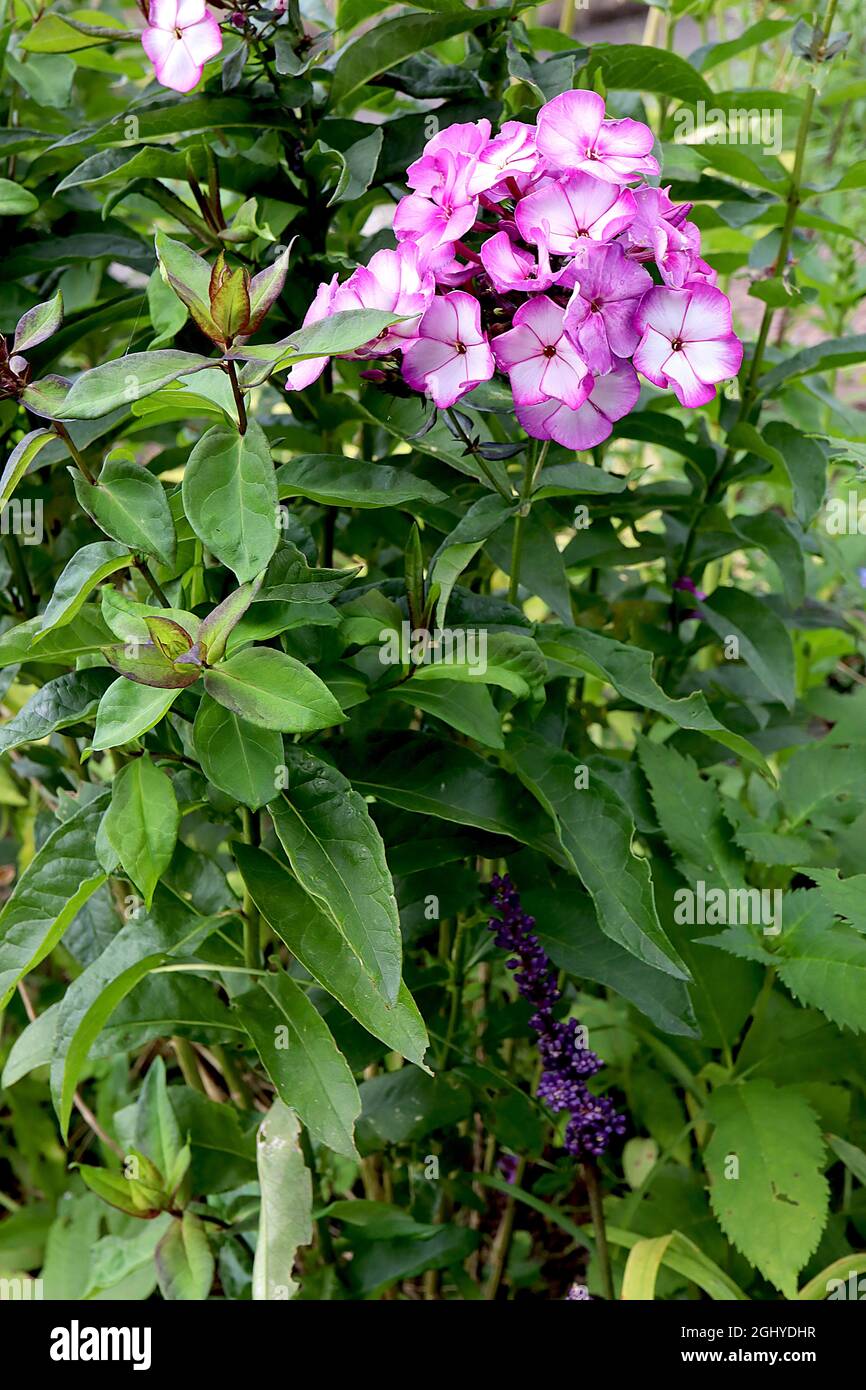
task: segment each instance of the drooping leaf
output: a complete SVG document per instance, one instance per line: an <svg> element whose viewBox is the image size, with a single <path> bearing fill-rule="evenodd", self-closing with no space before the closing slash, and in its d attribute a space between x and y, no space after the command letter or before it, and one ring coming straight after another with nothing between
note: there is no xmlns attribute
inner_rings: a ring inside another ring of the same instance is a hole
<svg viewBox="0 0 866 1390"><path fill-rule="evenodd" d="M78 501L103 531L135 552L153 557L169 567L174 563L176 544L175 530L165 492L159 480L144 467L123 459L109 459L105 464L95 485L89 484L77 470L71 470Z"/></svg>
<svg viewBox="0 0 866 1390"><path fill-rule="evenodd" d="M0 726L0 753L16 748L23 744L40 740L57 730L89 719L96 710L110 681L110 674L100 667L87 670L67 673L47 682L31 698L15 716Z"/></svg>
<svg viewBox="0 0 866 1390"><path fill-rule="evenodd" d="M93 589L107 577L130 564L133 560L129 548L114 541L101 541L84 546L70 559L57 581L50 601L42 617L36 637L40 642L54 629L72 621Z"/></svg>

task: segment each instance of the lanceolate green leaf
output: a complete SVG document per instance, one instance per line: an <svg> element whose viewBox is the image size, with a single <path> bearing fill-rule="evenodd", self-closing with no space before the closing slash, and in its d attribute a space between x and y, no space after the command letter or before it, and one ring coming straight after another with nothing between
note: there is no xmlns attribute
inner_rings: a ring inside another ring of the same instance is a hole
<svg viewBox="0 0 866 1390"><path fill-rule="evenodd" d="M270 809L274 827L299 882L333 921L371 980L389 1005L397 999L401 978L401 940L398 910L382 840L363 798L337 769L293 745L285 748L286 788L283 795Z"/></svg>
<svg viewBox="0 0 866 1390"><path fill-rule="evenodd" d="M361 1110L361 1102L353 1077L326 1024L305 993L286 973L268 975L258 986L234 1000L234 1006L250 1036L281 1099L292 1106L315 1138L347 1157L355 1157L354 1124Z"/></svg>
<svg viewBox="0 0 866 1390"><path fill-rule="evenodd" d="M781 619L759 598L743 590L719 587L699 605L700 616L712 629L721 642L748 664L769 693L790 709L794 702L794 656L790 635ZM732 638L736 644L736 649L731 643Z"/></svg>
<svg viewBox="0 0 866 1390"><path fill-rule="evenodd" d="M217 924L216 920L198 916L188 905L161 886L148 913L134 912L105 949L69 986L61 1003L54 1030L51 1069L51 1091L62 1132L66 1134L72 1109L74 1094L92 1046L110 1017L135 986L173 954L182 954L198 944Z"/></svg>
<svg viewBox="0 0 866 1390"><path fill-rule="evenodd" d="M165 772L155 766L146 754L125 765L116 776L112 785L111 805L107 811L104 830L128 876L144 895L146 905L150 905L157 882L171 860L176 841L180 816L171 780Z"/></svg>
<svg viewBox="0 0 866 1390"><path fill-rule="evenodd" d="M72 816L54 829L21 876L0 914L0 1009L5 1008L18 982L53 949L80 908L104 881L106 876L97 863L95 852L96 834L108 801L107 794L83 804Z"/></svg>
<svg viewBox="0 0 866 1390"><path fill-rule="evenodd" d="M426 1032L420 1015L406 987L402 984L396 1003L392 1007L386 1004L353 954L346 949L345 940L332 921L303 890L288 870L270 855L243 844L235 844L233 850L245 882L258 908L274 930L314 978L370 1032L409 1060L422 1064L427 1044Z"/></svg>
<svg viewBox="0 0 866 1390"><path fill-rule="evenodd" d="M264 431L251 420L244 435L229 427L215 426L200 439L190 455L183 477L183 500L185 513L197 536L215 556L234 571L240 583L250 580L267 566L278 542L277 490L273 464Z"/></svg>
<svg viewBox="0 0 866 1390"><path fill-rule="evenodd" d="M0 476L0 507L4 507L13 494L18 484L25 475L32 464L47 444L53 442L56 438L52 431L37 429L24 436L15 447L10 455Z"/></svg>
<svg viewBox="0 0 866 1390"><path fill-rule="evenodd" d="M609 682L620 694L633 701L638 708L653 709L681 727L703 731L720 743L763 768L767 766L763 757L746 739L730 730L712 713L703 694L699 692L680 698L671 698L658 685L653 676L651 652L587 629L545 625L539 632L539 647L548 660L551 675L583 672Z"/></svg>
<svg viewBox="0 0 866 1390"><path fill-rule="evenodd" d="M279 732L259 727L222 706L205 694L200 703L194 726L195 747L203 770L208 779L228 795L256 811L278 795L280 770L283 762L283 742Z"/></svg>
<svg viewBox="0 0 866 1390"><path fill-rule="evenodd" d="M424 479L415 476L403 469L351 459L343 455L317 455L297 457L277 468L276 480L280 498L299 496L327 505L367 508L396 507L415 500L440 503L446 495Z"/></svg>
<svg viewBox="0 0 866 1390"><path fill-rule="evenodd" d="M508 748L520 778L557 821L562 844L594 902L602 932L644 962L676 978L689 979L688 971L662 929L655 906L651 873L645 859L638 858L633 849L634 827L625 806L611 789L590 777L586 786L575 788L575 758L546 744L537 736L520 734L509 741Z"/></svg>

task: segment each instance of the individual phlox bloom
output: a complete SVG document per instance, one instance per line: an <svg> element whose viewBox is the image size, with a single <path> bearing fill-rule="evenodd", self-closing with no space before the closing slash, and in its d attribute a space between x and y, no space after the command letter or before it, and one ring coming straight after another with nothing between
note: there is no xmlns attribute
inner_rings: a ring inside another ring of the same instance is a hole
<svg viewBox="0 0 866 1390"><path fill-rule="evenodd" d="M680 290L656 286L642 299L635 322L642 336L633 358L635 367L651 382L661 388L672 388L681 404L692 409L713 400L716 393L715 383L731 378L739 371L743 353L742 343L731 330L731 306L726 296L716 288L703 284Z"/></svg>
<svg viewBox="0 0 866 1390"><path fill-rule="evenodd" d="M515 187L522 192L521 181L525 181L535 173L539 163L536 147L536 132L534 127L518 120L504 123L498 136L491 140L480 155L478 172L476 176L478 192L489 190L497 184L497 191L506 196L514 189L500 187L509 179Z"/></svg>
<svg viewBox="0 0 866 1390"><path fill-rule="evenodd" d="M642 296L652 288L652 278L644 268L628 258L619 244L587 243L577 255L572 268L578 281L565 312L565 329L595 375L602 376L612 370L614 357L630 357L641 338L633 321Z"/></svg>
<svg viewBox="0 0 866 1390"><path fill-rule="evenodd" d="M406 196L398 203L394 217L393 228L398 241L411 240L417 243L421 257L435 270L437 266L436 252L442 252L437 259L441 262L453 259L453 243L465 236L474 225L478 211L478 199L467 192L467 179L471 167L446 152L443 156L442 180L434 183L431 179L429 197L418 192Z"/></svg>
<svg viewBox="0 0 866 1390"><path fill-rule="evenodd" d="M537 260L527 251L514 243L505 231L500 231L483 243L480 249L481 262L491 282L499 293L544 291L557 282L563 273L552 270L546 246L540 234L537 246Z"/></svg>
<svg viewBox="0 0 866 1390"><path fill-rule="evenodd" d="M549 253L556 255L570 255L576 251L584 238L599 241L610 241L626 229L634 217L635 202L633 193L612 183L602 181L586 173L578 172L541 187L518 202L515 209L515 220L523 240L534 244L543 236Z"/></svg>
<svg viewBox="0 0 866 1390"><path fill-rule="evenodd" d="M660 166L650 152L653 145L653 134L645 124L631 119L604 120L605 104L601 96L592 91L572 90L560 94L539 110L536 141L538 151L553 167L569 171L586 170L602 180L617 184L642 176L658 174Z"/></svg>
<svg viewBox="0 0 866 1390"><path fill-rule="evenodd" d="M428 141L420 158L408 167L406 178L408 186L429 196L432 192L448 161L462 159L468 163L479 160L490 144L491 128L490 122L486 118L473 123L456 123L439 132Z"/></svg>
<svg viewBox="0 0 866 1390"><path fill-rule="evenodd" d="M632 410L640 394L640 386L636 373L628 362L617 360L611 373L596 379L590 393L578 409L574 410L559 402L550 401L530 406L517 406L516 413L520 425L532 437L552 440L573 451L591 449L609 437L614 423Z"/></svg>
<svg viewBox="0 0 866 1390"><path fill-rule="evenodd" d="M142 36L142 44L148 57L154 66L156 79L163 86L184 93L191 91L200 80L205 63L222 51L222 35L218 22L210 13L204 0L151 0L147 27Z"/></svg>
<svg viewBox="0 0 866 1390"><path fill-rule="evenodd" d="M433 298L435 291L435 279L430 271L420 269L417 246L411 242L403 242L396 250L384 249L375 253L367 266L358 267L334 297L332 312L362 309L376 309L412 317L382 330L377 338L357 350L357 356L377 356L386 355L404 347L417 336L419 319Z"/></svg>
<svg viewBox="0 0 866 1390"><path fill-rule="evenodd" d="M412 389L429 395L437 407L446 408L494 374L494 358L480 322L480 305L472 295L458 290L433 299L420 321L417 338L404 353L402 365L404 379Z"/></svg>
<svg viewBox="0 0 866 1390"><path fill-rule="evenodd" d="M334 311L334 299L338 290L338 277L335 273L330 282L321 283L304 317L303 328L329 317ZM323 372L329 360L327 356L309 358L293 366L287 375L286 390L301 390L313 383Z"/></svg>
<svg viewBox="0 0 866 1390"><path fill-rule="evenodd" d="M531 406L553 398L576 410L587 397L592 385L592 378L585 363L563 328L564 311L545 295L538 295L523 303L515 313L511 329L495 338L493 348L497 366L509 374L515 406Z"/></svg>

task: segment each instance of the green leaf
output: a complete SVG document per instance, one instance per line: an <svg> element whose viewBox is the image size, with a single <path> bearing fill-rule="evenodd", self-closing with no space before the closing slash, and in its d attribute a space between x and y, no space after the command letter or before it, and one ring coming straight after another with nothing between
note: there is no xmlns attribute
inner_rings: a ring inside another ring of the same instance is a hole
<svg viewBox="0 0 866 1390"><path fill-rule="evenodd" d="M560 840L574 869L592 897L601 931L646 964L678 979L689 980L689 973L662 928L657 915L649 864L633 851L634 826L625 805L609 787L590 777L588 785L578 790L575 785L575 758L534 735L519 733L509 739L508 750L520 778L557 823Z"/></svg>
<svg viewBox="0 0 866 1390"><path fill-rule="evenodd" d="M0 914L0 1009L5 1008L18 982L53 949L81 907L107 877L96 862L95 845L97 831L108 797L101 796L83 805L53 830L21 875Z"/></svg>
<svg viewBox="0 0 866 1390"><path fill-rule="evenodd" d="M70 388L58 417L67 420L99 418L122 406L128 407L178 379L214 365L212 360L197 354L170 349L128 354L116 361L103 364L83 373Z"/></svg>
<svg viewBox="0 0 866 1390"><path fill-rule="evenodd" d="M395 700L433 716L488 748L504 749L500 715L488 690L483 686L472 687L464 681L440 679L434 682L421 683L413 680L384 692L384 698Z"/></svg>
<svg viewBox="0 0 866 1390"><path fill-rule="evenodd" d="M866 1186L866 1153L856 1146L833 1134L827 1134L827 1143L835 1155L843 1162L860 1184Z"/></svg>
<svg viewBox="0 0 866 1390"><path fill-rule="evenodd" d="M121 676L113 682L103 694L96 713L96 724L92 747L96 751L117 747L140 737L159 722L168 711L177 695L177 689L165 690L135 683Z"/></svg>
<svg viewBox="0 0 866 1390"><path fill-rule="evenodd" d="M732 525L748 546L755 546L763 550L776 566L781 578L787 601L794 609L804 602L806 589L805 566L800 542L791 524L772 510L749 516L737 516L732 519Z"/></svg>
<svg viewBox="0 0 866 1390"><path fill-rule="evenodd" d="M787 421L773 420L764 428L763 437L777 455L792 484L795 513L802 526L808 527L823 505L827 483L827 458L825 450L819 442L806 436Z"/></svg>
<svg viewBox="0 0 866 1390"><path fill-rule="evenodd" d="M779 793L783 809L789 824L788 829L795 830L842 795L862 794L866 773L866 749L860 748L825 746L817 743L797 750L785 765L781 776Z"/></svg>
<svg viewBox="0 0 866 1390"><path fill-rule="evenodd" d="M447 640L435 637L424 662L415 668L414 684L443 680L495 685L508 690L519 699L543 697L546 663L535 640L524 633L493 631L485 635L486 647L478 651L478 660L464 647L464 659L460 659L460 647L456 646L456 656L448 649Z"/></svg>
<svg viewBox="0 0 866 1390"><path fill-rule="evenodd" d="M56 1020L51 1051L51 1093L63 1136L67 1134L76 1090L89 1056L109 1019L135 987L173 954L181 954L195 946L218 925L224 926L226 918L201 918L186 903L161 886L147 915L134 911L105 948L66 989ZM163 1026L174 1029L177 1019L166 1020Z"/></svg>
<svg viewBox="0 0 866 1390"><path fill-rule="evenodd" d="M449 600L457 579L482 546L513 513L513 508L496 493L482 497L472 505L440 545L431 562L429 580L431 588L438 585L440 591L436 609L436 625L443 628Z"/></svg>
<svg viewBox="0 0 866 1390"><path fill-rule="evenodd" d="M278 542L277 491L273 465L267 440L260 426L251 420L245 434L240 436L232 427L215 426L202 437L191 452L184 474L182 488L184 510L196 535L216 557L234 571L240 583L251 579L266 568Z"/></svg>
<svg viewBox="0 0 866 1390"><path fill-rule="evenodd" d="M214 341L218 341L221 335L211 313L210 290L211 269L204 259L186 245L158 231L154 240L160 274L191 314L198 327ZM94 156L97 160L105 156Z"/></svg>
<svg viewBox="0 0 866 1390"><path fill-rule="evenodd" d="M278 1098L258 1129L257 1161L261 1198L261 1206L254 1264L252 1297L254 1301L284 1300L292 1297L297 1289L292 1273L298 1247L312 1243L312 1179L305 1165L300 1145L300 1125L294 1112Z"/></svg>
<svg viewBox="0 0 866 1390"><path fill-rule="evenodd" d="M23 186L8 179L0 178L0 216L23 216L29 214L38 208L39 202L35 195Z"/></svg>
<svg viewBox="0 0 866 1390"><path fill-rule="evenodd" d="M828 1214L829 1189L823 1173L824 1148L816 1116L795 1087L779 1088L762 1079L721 1087L708 1098L705 1115L715 1129L705 1151L705 1164L710 1183L710 1202L723 1231L735 1246L787 1299L797 1297L797 1275L817 1248Z"/></svg>
<svg viewBox="0 0 866 1390"><path fill-rule="evenodd" d="M774 394L778 387L799 377L827 371L835 371L843 367L856 364L866 359L866 333L828 340L801 350L788 357L760 378L759 385L762 393Z"/></svg>
<svg viewBox="0 0 866 1390"><path fill-rule="evenodd" d="M25 435L14 448L7 461L0 477L0 507L5 507L19 483L43 448L56 439L53 431L38 429Z"/></svg>
<svg viewBox="0 0 866 1390"><path fill-rule="evenodd" d="M222 706L205 694L200 703L193 730L195 747L203 772L210 782L237 801L256 811L278 795L278 774L283 762L283 742L279 733L258 727Z"/></svg>
<svg viewBox="0 0 866 1390"><path fill-rule="evenodd" d="M126 643L103 648L104 655L113 669L133 682L154 688L178 690L197 681L201 673L201 667L194 662L183 663L171 661L154 642L139 642L131 638Z"/></svg>
<svg viewBox="0 0 866 1390"><path fill-rule="evenodd" d="M422 1065L428 1039L422 1020L406 987L402 985L395 1005L388 1007L353 954L346 950L345 939L330 919L304 891L286 868L266 853L236 841L233 851L245 883L260 912L305 968L362 1026L408 1060Z"/></svg>
<svg viewBox="0 0 866 1390"><path fill-rule="evenodd" d="M65 567L55 585L52 597L43 615L35 640L40 643L52 630L72 621L93 589L106 578L131 564L132 558L128 548L114 541L101 541L84 546L75 553Z"/></svg>
<svg viewBox="0 0 866 1390"><path fill-rule="evenodd" d="M93 668L76 672L69 672L49 681L37 691L17 714L0 726L0 753L6 752L23 744L40 740L57 730L89 719L97 708L111 676L103 669Z"/></svg>
<svg viewBox="0 0 866 1390"><path fill-rule="evenodd" d="M652 652L587 629L544 624L539 630L539 645L548 662L550 676L586 673L610 683L619 693L639 707L654 710L681 727L706 733L721 744L768 771L764 757L744 738L727 729L713 714L701 691L679 698L669 697L654 680Z"/></svg>
<svg viewBox="0 0 866 1390"><path fill-rule="evenodd" d="M595 74L600 72L607 90L618 89L655 92L667 97L675 91L680 101L693 105L702 100L709 106L713 105L714 94L706 82L687 60L674 52L638 44L616 43L595 43L592 47L589 62L580 75L591 88Z"/></svg>
<svg viewBox="0 0 866 1390"><path fill-rule="evenodd" d="M77 469L70 469L77 498L82 506L104 532L135 552L154 557L169 568L174 563L176 547L175 529L164 488L157 478L141 465L120 458L106 460L96 485L89 484Z"/></svg>
<svg viewBox="0 0 866 1390"><path fill-rule="evenodd" d="M785 894L783 902L783 930L780 938L778 971L780 979L802 1005L820 1009L831 1021L856 1033L866 1030L866 938L848 925L833 921L833 910L816 889Z"/></svg>
<svg viewBox="0 0 866 1390"><path fill-rule="evenodd" d="M168 867L174 851L180 817L171 779L153 764L147 755L143 755L121 769L113 781L111 803L105 818L104 831L126 874L143 894L149 908L157 882Z"/></svg>
<svg viewBox="0 0 866 1390"><path fill-rule="evenodd" d="M565 970L578 981L589 979L612 989L629 1000L661 1030L677 1036L698 1037L694 1014L685 984L650 967L599 931L596 916L589 897L571 893L564 895L561 882L552 888L532 889L522 895L526 908L536 919L536 934L555 965Z"/></svg>
<svg viewBox="0 0 866 1390"><path fill-rule="evenodd" d="M160 1290L165 1300L202 1301L207 1299L213 1282L215 1262L208 1240L204 1223L187 1209L181 1218L175 1218L155 1250L156 1271Z"/></svg>
<svg viewBox="0 0 866 1390"><path fill-rule="evenodd" d="M326 505L366 509L397 507L412 501L443 502L446 496L430 483L406 471L387 465L369 463L342 455L317 454L294 458L277 469L276 478L279 498L299 496Z"/></svg>
<svg viewBox="0 0 866 1390"><path fill-rule="evenodd" d="M341 50L338 56L331 88L330 101L333 107L354 93L358 88L404 59L423 51L444 40L479 27L492 19L502 18L502 12L488 7L473 11L439 15L423 14L409 14L377 23Z"/></svg>
<svg viewBox="0 0 866 1390"><path fill-rule="evenodd" d="M15 332L12 350L17 353L23 353L47 340L60 328L63 318L63 304L61 291L57 292L51 299L38 304L25 312L19 320Z"/></svg>
<svg viewBox="0 0 866 1390"><path fill-rule="evenodd" d="M745 861L733 843L733 836L722 812L718 791L711 781L703 779L693 761L670 747L641 738L638 744L640 762L648 781L654 805L668 845L677 857L683 874L693 883L699 880L737 890L745 888Z"/></svg>
<svg viewBox="0 0 866 1390"><path fill-rule="evenodd" d="M96 606L88 604L84 606L68 625L60 627L43 638L38 636L42 619L38 617L16 625L0 635L0 668L26 661L66 665L75 662L79 657L97 652L111 637L111 633L104 623Z"/></svg>
<svg viewBox="0 0 866 1390"><path fill-rule="evenodd" d="M314 1138L349 1158L357 1157L354 1141L354 1123L361 1111L361 1102L350 1068L336 1045L328 1027L303 990L284 972L268 975L255 988L232 1001L281 1100L293 1107Z"/></svg>
<svg viewBox="0 0 866 1390"><path fill-rule="evenodd" d="M374 769L367 764L352 775L353 784L360 792L417 814L431 816L512 837L522 843L541 844L547 835L553 841L552 826L530 797L516 796L514 784L503 771L468 748L425 736L406 737L402 747L380 759Z"/></svg>
<svg viewBox="0 0 866 1390"><path fill-rule="evenodd" d="M205 673L204 682L208 694L226 708L259 727L287 732L304 732L333 726L342 721L343 713L333 696L318 676L292 657L269 648L252 648L241 651Z"/></svg>
<svg viewBox="0 0 866 1390"><path fill-rule="evenodd" d="M741 589L720 587L715 589L710 597L697 605L701 618L716 634L722 643L733 636L738 644L739 654L770 694L789 709L793 708L795 697L795 666L791 637L783 622L768 605L756 596Z"/></svg>
<svg viewBox="0 0 866 1390"><path fill-rule="evenodd" d="M792 19L763 19L751 25L734 39L706 45L692 55L692 60L701 72L706 72L752 48L761 46L789 30L796 22Z"/></svg>
<svg viewBox="0 0 866 1390"><path fill-rule="evenodd" d="M282 797L269 808L274 827L297 879L323 912L328 914L374 985L389 1005L397 999L401 978L401 940L398 910L381 836L362 797L339 771L297 746L287 746L284 757L289 782Z"/></svg>

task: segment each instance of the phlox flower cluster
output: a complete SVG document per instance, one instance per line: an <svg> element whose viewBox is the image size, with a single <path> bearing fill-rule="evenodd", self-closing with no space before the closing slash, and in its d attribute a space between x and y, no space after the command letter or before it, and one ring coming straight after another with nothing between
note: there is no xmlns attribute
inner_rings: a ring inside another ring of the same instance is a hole
<svg viewBox="0 0 866 1390"><path fill-rule="evenodd" d="M406 317L352 355L368 361L367 377L404 384L446 409L500 372L510 380L517 419L528 435L579 450L601 443L638 400L640 375L660 388L673 390L682 406L697 407L713 399L718 383L737 375L743 346L732 330L730 304L700 253L700 232L689 219L690 204L673 204L668 192L647 182L659 173L650 128L632 119L606 119L603 99L592 91L568 91L542 106L535 125L509 120L495 136L488 121L452 125L433 136L406 174L410 191L396 206L393 225L398 247L377 252L341 285L336 277L320 286L304 320L306 325L347 309L382 309ZM326 357L296 364L286 384L290 390L303 389L323 371Z"/></svg>

